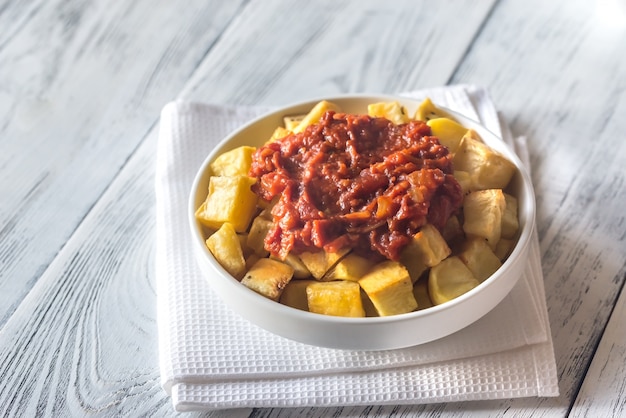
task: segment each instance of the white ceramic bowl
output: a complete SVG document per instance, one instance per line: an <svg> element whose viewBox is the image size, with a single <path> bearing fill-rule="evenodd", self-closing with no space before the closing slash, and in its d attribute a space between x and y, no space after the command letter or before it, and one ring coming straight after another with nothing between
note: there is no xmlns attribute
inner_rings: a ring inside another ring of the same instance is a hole
<svg viewBox="0 0 626 418"><path fill-rule="evenodd" d="M188 211L195 255L199 265L209 284L234 311L255 324L278 335L307 344L340 349L373 350L395 349L421 344L447 336L473 323L494 308L511 290L521 276L527 263L530 241L534 226L535 200L530 178L518 157L496 136L478 123L461 115L453 114L463 125L476 130L487 144L504 155L516 165L517 171L512 181L512 192L517 196L520 227L520 234L517 244L508 258L496 272L474 289L451 301L437 306L409 313L386 317L351 318L329 316L301 311L270 300L245 287L222 268L206 247L203 228L195 219L194 213L206 197L209 179L209 163L221 153L242 145L260 146L283 121L283 116L306 113L321 99L296 104L279 109L254 120L227 136L208 156L199 169L191 189ZM338 104L345 113L366 113L368 103L397 100L409 110L412 115L420 102L402 97L374 95L352 95L324 98Z"/></svg>

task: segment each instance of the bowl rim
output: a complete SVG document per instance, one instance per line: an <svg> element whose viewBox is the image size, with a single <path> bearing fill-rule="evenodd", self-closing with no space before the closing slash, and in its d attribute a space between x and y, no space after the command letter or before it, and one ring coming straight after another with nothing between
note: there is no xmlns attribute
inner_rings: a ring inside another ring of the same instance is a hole
<svg viewBox="0 0 626 418"><path fill-rule="evenodd" d="M485 142L513 162L522 180L521 184L526 198L524 227L520 229L516 244L505 261L498 270L470 291L442 304L407 313L378 317L346 317L326 315L300 310L272 300L244 286L221 266L210 252L205 244L205 238L201 234L202 229L195 217L198 188L203 179L208 175L209 165L222 151L229 142L251 127L270 117L289 115L289 109L310 105L312 107L321 100L334 101L342 101L372 99L372 103L380 101L401 101L418 106L421 100L410 96L370 93L355 93L312 98L290 103L264 113L243 124L222 138L202 161L193 179L190 190L188 202L188 220L192 236L194 251L199 252L201 257L210 263L213 268L222 273L223 283L249 300L258 303L260 307L282 315L287 314L303 321L323 321L327 323L355 325L397 323L435 315L443 311L451 310L473 298L475 294L481 292L506 275L521 254L525 253L535 229L536 203L532 181L527 168L517 155L502 138L491 131L478 121L444 106L436 105L451 114L464 126L471 125L471 129L478 128L482 137L485 132L488 138Z"/></svg>

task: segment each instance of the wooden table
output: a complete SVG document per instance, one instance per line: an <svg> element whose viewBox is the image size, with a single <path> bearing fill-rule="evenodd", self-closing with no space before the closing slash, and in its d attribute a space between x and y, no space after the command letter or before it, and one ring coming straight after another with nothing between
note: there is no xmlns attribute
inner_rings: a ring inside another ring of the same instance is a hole
<svg viewBox="0 0 626 418"><path fill-rule="evenodd" d="M240 410L215 416L334 416L427 414L431 416L620 416L626 413L626 293L626 77L626 3L622 1L412 1L243 1L191 0L184 2L141 0L123 2L60 0L1 1L0 7L0 416L168 416L176 414L159 384L154 269L154 168L159 110L174 98L233 105L280 105L303 99L350 92L393 93L446 84L471 83L486 86L516 135L528 135L538 210L538 225L547 298L562 395L555 398L441 404L409 407L365 407L289 410Z"/></svg>

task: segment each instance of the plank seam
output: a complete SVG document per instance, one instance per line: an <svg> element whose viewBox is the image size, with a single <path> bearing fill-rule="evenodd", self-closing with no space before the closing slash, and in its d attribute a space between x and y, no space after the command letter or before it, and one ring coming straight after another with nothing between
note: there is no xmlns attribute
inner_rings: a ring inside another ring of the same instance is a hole
<svg viewBox="0 0 626 418"><path fill-rule="evenodd" d="M474 44L478 38L482 33L488 22L490 21L495 9L500 2L500 0L496 0L492 5L490 9L479 26L470 42L468 44L463 54L458 61L458 63L452 72L445 84L450 85L454 83L458 72L463 63L466 59L472 49Z"/></svg>
<svg viewBox="0 0 626 418"><path fill-rule="evenodd" d="M568 408L566 416L570 417L573 409L577 402L583 385L586 379L585 378L597 353L599 347L602 341L607 328L612 319L617 305L617 301L621 298L623 292L626 284L626 273L624 273L619 289L616 293L616 297L614 298L610 312L597 340L593 346L592 350L593 354L589 359L585 367L582 375L583 377L578 383L573 393L572 399ZM615 320L620 321L617 317Z"/></svg>

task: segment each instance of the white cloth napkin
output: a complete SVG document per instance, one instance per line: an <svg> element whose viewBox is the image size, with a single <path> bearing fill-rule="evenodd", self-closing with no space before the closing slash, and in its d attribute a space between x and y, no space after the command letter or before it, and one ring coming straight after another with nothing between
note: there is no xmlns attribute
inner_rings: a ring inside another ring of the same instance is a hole
<svg viewBox="0 0 626 418"><path fill-rule="evenodd" d="M157 244L156 267L161 381L178 411L254 407L280 407L409 404L537 396L558 396L556 367L546 308L538 242L535 236L526 273L503 302L479 321L448 337L419 346L389 351L355 351L321 348L290 341L259 328L233 313L215 294L197 267L192 250L187 218L187 200L194 175L206 155L227 133L269 109L248 107L227 107L179 101L166 105L162 111L156 168L157 224ZM526 144L523 140L513 141L484 88L462 85L423 90L406 94L419 99L428 96L435 102L482 122L487 128L500 135L524 157Z"/></svg>

